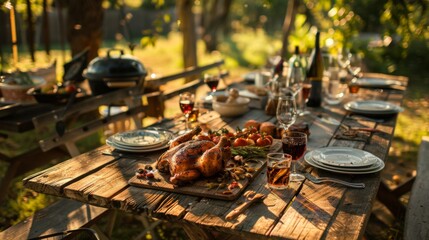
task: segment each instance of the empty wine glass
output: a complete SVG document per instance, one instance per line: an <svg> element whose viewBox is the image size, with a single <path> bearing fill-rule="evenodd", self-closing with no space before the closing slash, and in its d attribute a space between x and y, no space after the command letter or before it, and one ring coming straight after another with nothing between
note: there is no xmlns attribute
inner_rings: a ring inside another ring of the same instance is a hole
<svg viewBox="0 0 429 240"><path fill-rule="evenodd" d="M296 104L294 96L281 96L278 101L277 109L276 112L276 116L278 121L283 128L284 128L286 132L290 126L294 123L295 123L298 113L297 112Z"/></svg>
<svg viewBox="0 0 429 240"><path fill-rule="evenodd" d="M209 96L208 94L207 98L206 96L206 101L210 101L213 99L213 95L216 91L220 80L220 76L216 76L208 74L205 74L204 77L204 82L207 84L211 91Z"/></svg>
<svg viewBox="0 0 429 240"><path fill-rule="evenodd" d="M188 126L189 116L192 111L194 107L195 101L195 96L193 93L187 92L183 92L185 93L180 94L179 102L180 108L182 112L185 116L185 121L186 119L185 126L185 131L183 132L188 132L189 130Z"/></svg>

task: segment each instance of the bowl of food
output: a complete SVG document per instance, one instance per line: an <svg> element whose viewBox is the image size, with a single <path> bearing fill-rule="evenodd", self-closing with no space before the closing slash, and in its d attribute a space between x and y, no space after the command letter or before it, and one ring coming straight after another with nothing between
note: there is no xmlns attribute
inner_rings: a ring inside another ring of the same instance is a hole
<svg viewBox="0 0 429 240"><path fill-rule="evenodd" d="M242 97L238 96L238 90L236 95L236 92L235 92L230 90L229 92L229 96L215 96L213 99L212 105L213 109L217 112L222 116L229 117L237 116L241 115L245 113L249 110L249 106L250 99L245 97Z"/></svg>
<svg viewBox="0 0 429 240"><path fill-rule="evenodd" d="M49 87L37 88L32 88L28 90L27 94L33 96L39 104L40 103L61 104L65 104L68 102L72 95L76 93L76 97L79 97L81 95L82 91L81 89L77 87L73 84L67 84L65 85L61 84L57 84Z"/></svg>
<svg viewBox="0 0 429 240"><path fill-rule="evenodd" d="M43 78L34 76L30 77L28 73L22 72L18 72L0 77L0 88L3 98L5 102L31 103L36 102L33 96L27 94L27 91L32 88L42 87L47 82Z"/></svg>

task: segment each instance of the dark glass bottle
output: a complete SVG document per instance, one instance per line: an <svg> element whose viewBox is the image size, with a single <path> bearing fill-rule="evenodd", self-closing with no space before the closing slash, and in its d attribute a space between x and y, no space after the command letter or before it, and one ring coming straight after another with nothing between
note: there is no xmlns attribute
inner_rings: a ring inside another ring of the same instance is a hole
<svg viewBox="0 0 429 240"><path fill-rule="evenodd" d="M322 54L320 48L320 32L316 32L315 48L311 55L310 64L307 73L307 77L311 84L311 90L309 98L306 106L313 107L320 107L322 102L322 87L323 69L324 71Z"/></svg>

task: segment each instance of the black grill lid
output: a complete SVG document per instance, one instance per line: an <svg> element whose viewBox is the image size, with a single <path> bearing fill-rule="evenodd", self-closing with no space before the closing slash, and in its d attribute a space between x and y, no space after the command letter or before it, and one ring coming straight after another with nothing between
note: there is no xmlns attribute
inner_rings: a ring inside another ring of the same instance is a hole
<svg viewBox="0 0 429 240"><path fill-rule="evenodd" d="M129 55L125 55L123 50L119 49L109 49L106 57L98 57L92 60L89 64L88 68L84 71L83 76L88 79L92 80L115 79L115 78L122 79L126 80L126 78L135 77L145 77L147 74L147 72L143 65L138 59L134 57ZM114 51L119 51L119 55L113 57L110 53Z"/></svg>

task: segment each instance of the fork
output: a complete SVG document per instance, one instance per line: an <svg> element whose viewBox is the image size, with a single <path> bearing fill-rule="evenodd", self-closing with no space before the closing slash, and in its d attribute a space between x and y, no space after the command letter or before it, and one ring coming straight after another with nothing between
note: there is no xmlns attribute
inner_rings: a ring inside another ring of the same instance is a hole
<svg viewBox="0 0 429 240"><path fill-rule="evenodd" d="M246 209L250 207L250 205L257 201L263 200L266 196L264 194L253 192L255 191L248 191L243 195L247 198L245 202L240 205L229 213L228 214L225 218L227 220L231 220L235 218L245 211Z"/></svg>
<svg viewBox="0 0 429 240"><path fill-rule="evenodd" d="M309 173L304 173L305 177L312 182L318 184L325 182L331 182L341 184L345 186L346 186L354 188L358 188L362 189L365 188L365 184L363 183L354 183L348 182L341 180L332 178L322 177L317 178Z"/></svg>

